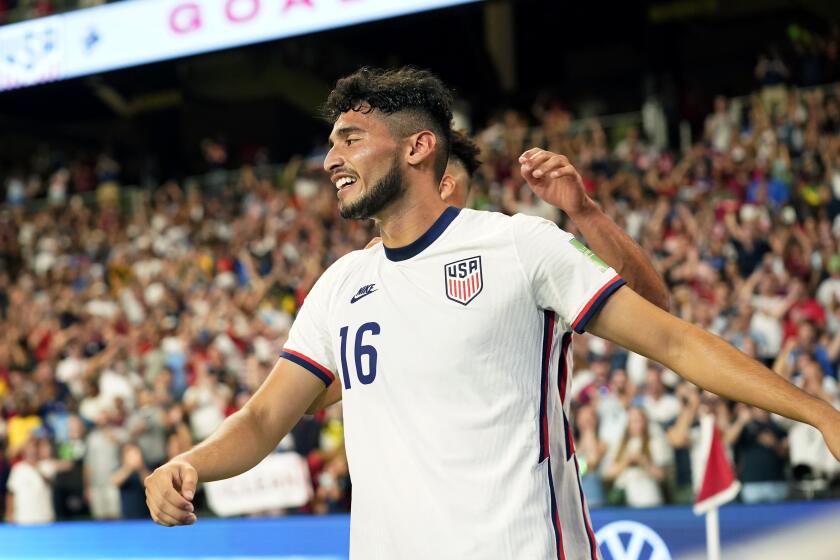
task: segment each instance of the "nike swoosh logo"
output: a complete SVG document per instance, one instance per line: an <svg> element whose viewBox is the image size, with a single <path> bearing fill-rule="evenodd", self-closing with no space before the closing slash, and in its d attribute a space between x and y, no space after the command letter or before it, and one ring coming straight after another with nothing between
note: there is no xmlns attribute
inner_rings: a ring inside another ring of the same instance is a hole
<svg viewBox="0 0 840 560"><path fill-rule="evenodd" d="M356 302L361 299L377 291L379 291L375 289L371 290L371 291L356 295L351 298L351 304Z"/></svg>

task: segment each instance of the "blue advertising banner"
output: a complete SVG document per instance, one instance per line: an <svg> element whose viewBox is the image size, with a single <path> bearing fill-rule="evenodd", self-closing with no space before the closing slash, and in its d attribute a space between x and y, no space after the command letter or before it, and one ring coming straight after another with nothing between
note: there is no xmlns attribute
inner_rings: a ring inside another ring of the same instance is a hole
<svg viewBox="0 0 840 560"><path fill-rule="evenodd" d="M194 526L174 529L159 527L149 521L75 522L33 527L0 526L0 558L20 560L73 559L151 559L184 560L188 559L285 560L342 560L347 558L349 538L349 516L310 517L233 520L202 519ZM721 533L724 556L744 560L788 557L791 551L808 560L835 560L840 557L840 501L749 506L729 504L720 510ZM645 509L609 508L592 510L593 525L605 560L659 560L704 558L705 534L703 518L694 516L689 506Z"/></svg>

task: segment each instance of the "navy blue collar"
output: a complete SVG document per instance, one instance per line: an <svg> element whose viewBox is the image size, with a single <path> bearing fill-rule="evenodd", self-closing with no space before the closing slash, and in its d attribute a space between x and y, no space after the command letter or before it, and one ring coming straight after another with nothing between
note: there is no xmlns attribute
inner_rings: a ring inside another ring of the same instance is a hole
<svg viewBox="0 0 840 560"><path fill-rule="evenodd" d="M393 248L384 247L386 257L392 261L401 261L409 259L417 255L431 245L435 240L439 238L455 218L459 215L460 209L449 205L430 228L416 240L410 244L399 248Z"/></svg>

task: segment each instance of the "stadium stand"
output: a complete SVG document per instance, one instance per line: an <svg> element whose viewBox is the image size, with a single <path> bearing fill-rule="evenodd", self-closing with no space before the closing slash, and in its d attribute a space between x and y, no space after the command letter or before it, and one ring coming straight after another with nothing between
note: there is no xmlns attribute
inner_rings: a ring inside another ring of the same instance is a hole
<svg viewBox="0 0 840 560"><path fill-rule="evenodd" d="M207 435L251 395L271 368L298 307L321 272L341 255L363 246L376 234L371 224L340 220L331 186L321 171L322 148L278 167L261 162L231 172L220 166L202 176L149 189L128 189L120 183L119 163L104 154L91 161L65 161L37 153L24 173L2 177L6 202L0 211L0 451L0 497L12 486L30 506L7 521L143 516L142 475ZM613 128L610 139L597 119L578 121L556 104L531 116L504 110L475 134L485 160L476 176L471 206L482 209L539 215L563 223L558 211L537 199L519 176L517 156L535 144L572 157L590 193L650 254L671 290L672 312L719 335L815 395L839 407L837 384L840 330L840 87L788 88L771 84L746 98L718 98L705 119L704 136L682 155L667 149L634 126ZM815 430L703 394L671 372L585 334L577 342L572 393L584 484L590 504L644 506L691 501L698 413L712 410L744 484L742 500L751 502L836 495L839 472ZM280 446L307 458L315 491L312 502L300 510L317 514L348 510L350 490L338 407L303 421Z"/></svg>

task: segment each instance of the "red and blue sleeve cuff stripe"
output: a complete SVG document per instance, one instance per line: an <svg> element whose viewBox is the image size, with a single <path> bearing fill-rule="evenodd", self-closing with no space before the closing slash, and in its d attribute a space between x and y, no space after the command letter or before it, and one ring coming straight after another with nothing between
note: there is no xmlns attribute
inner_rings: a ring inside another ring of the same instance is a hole
<svg viewBox="0 0 840 560"><path fill-rule="evenodd" d="M598 312L610 296L627 282L619 276L617 274L613 279L608 282L599 289L586 305L572 324L572 329L579 334L583 333L588 323Z"/></svg>
<svg viewBox="0 0 840 560"><path fill-rule="evenodd" d="M308 357L298 352L288 349L284 349L279 356L288 360L304 368L317 377L328 387L335 379L335 375L327 368Z"/></svg>

